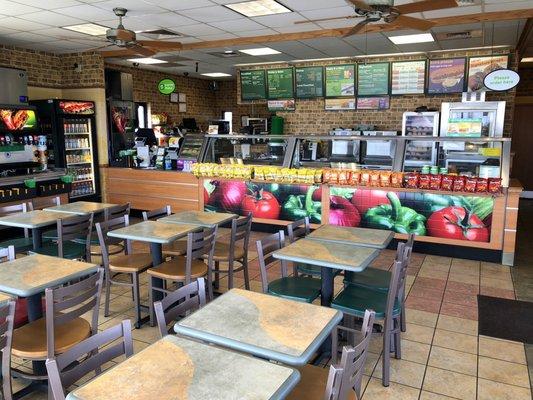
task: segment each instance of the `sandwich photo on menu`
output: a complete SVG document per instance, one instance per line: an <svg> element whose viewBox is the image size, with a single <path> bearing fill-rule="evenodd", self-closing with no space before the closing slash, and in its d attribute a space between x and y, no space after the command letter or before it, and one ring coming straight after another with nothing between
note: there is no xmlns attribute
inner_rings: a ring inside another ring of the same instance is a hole
<svg viewBox="0 0 533 400"><path fill-rule="evenodd" d="M427 94L454 93L461 93L464 89L464 83L466 71L466 62L465 58L457 58L453 59L433 59L429 61L428 83Z"/></svg>

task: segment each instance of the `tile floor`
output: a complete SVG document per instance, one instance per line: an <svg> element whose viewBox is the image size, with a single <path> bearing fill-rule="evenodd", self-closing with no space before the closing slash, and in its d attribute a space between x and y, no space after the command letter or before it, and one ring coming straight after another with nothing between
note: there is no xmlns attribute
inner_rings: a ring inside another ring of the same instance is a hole
<svg viewBox="0 0 533 400"><path fill-rule="evenodd" d="M414 253L409 271L407 306L407 332L402 335L402 360L393 359L391 367L391 384L387 389L381 385L381 342L379 336L372 340L371 352L366 366L362 400L392 399L397 400L442 400L451 399L474 400L530 400L532 393L525 348L522 343L511 342L477 335L477 293L515 299L516 293L510 268L497 264L419 254ZM100 313L99 329L104 329L134 315L130 294L126 288L114 287L112 291L111 314L107 317ZM139 330L133 329L134 351L139 351L158 339L157 330L146 325ZM251 290L261 291L257 253L251 248L250 259ZM374 262L373 268L389 268L395 253L391 250L384 250ZM143 276L141 293L147 300L147 280ZM45 399L45 395L36 393L26 397L33 399ZM253 232L251 244L265 234ZM337 277L336 290L340 290L342 277ZM236 286L244 286L240 275L236 280ZM221 282L221 291L228 285L225 277ZM227 233L222 231L222 240ZM13 360L18 366L20 360Z"/></svg>

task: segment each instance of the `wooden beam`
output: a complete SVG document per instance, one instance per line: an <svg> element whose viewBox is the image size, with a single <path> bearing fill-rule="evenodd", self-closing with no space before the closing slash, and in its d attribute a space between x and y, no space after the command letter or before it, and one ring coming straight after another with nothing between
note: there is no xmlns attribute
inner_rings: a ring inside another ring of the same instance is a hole
<svg viewBox="0 0 533 400"><path fill-rule="evenodd" d="M210 41L183 44L182 50L190 50L228 47L252 44L271 43L331 37L341 37L348 32L351 28L327 29L303 32L280 34L241 38ZM435 27L497 21L524 19L525 18L533 18L533 8L528 9L493 12L438 18L430 20L435 23ZM365 26L367 27L358 33L360 34L393 31L403 29L402 27L394 24L373 24Z"/></svg>
<svg viewBox="0 0 533 400"><path fill-rule="evenodd" d="M520 58L521 58L527 55L527 49L533 41L533 18L529 18L526 23L517 44L516 49Z"/></svg>

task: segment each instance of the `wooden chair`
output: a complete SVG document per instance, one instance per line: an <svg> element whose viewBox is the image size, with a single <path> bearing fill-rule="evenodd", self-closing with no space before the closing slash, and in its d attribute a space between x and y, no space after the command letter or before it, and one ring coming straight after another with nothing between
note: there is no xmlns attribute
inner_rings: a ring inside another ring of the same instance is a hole
<svg viewBox="0 0 533 400"><path fill-rule="evenodd" d="M72 216L65 218L57 219L57 230L58 236L57 243L53 242L49 242L45 243L39 248L31 251L31 253L36 253L63 258L72 259L83 259L89 262L91 261L91 255L89 243L93 224L93 213L79 216ZM79 239L84 239L85 244L76 242Z"/></svg>
<svg viewBox="0 0 533 400"><path fill-rule="evenodd" d="M273 258L272 253L284 247L285 243L285 236L283 230L268 236L256 242L260 267L262 287L264 293L268 293L277 296L294 300L307 302L310 303L320 296L321 288L321 281L310 277L298 276L288 276L288 269L286 260L277 260ZM268 279L267 267L271 273L274 269L270 266L277 262L280 262L280 268L281 278L269 282Z"/></svg>
<svg viewBox="0 0 533 400"><path fill-rule="evenodd" d="M382 382L383 386L388 386L390 378L390 362L391 352L394 352L396 358L401 359L401 324L402 302L405 291L405 283L409 252L404 243L398 245L397 259L394 264L392 270L392 275L388 291L384 291L350 285L346 286L332 301L331 307L342 311L347 316L353 316L357 318L363 318L366 309L371 309L375 311L377 320L383 325L383 357L382 355L383 365Z"/></svg>
<svg viewBox="0 0 533 400"><path fill-rule="evenodd" d="M170 259L157 266L147 270L148 275L150 275L149 284L149 294L150 316L151 326L154 326L154 313L153 309L154 297L155 292L163 293L163 295L167 295L172 292L164 288L167 281L174 282L181 284L188 284L193 280L200 278L207 277L208 291L209 299L213 299L213 292L211 275L213 263L213 255L218 227L206 228L202 231L198 232L192 232L187 235L187 253L185 257L181 256L177 256ZM163 288L154 286L154 279L159 279L163 280ZM208 254L207 266L202 258Z"/></svg>
<svg viewBox="0 0 533 400"><path fill-rule="evenodd" d="M229 243L216 241L213 258L214 262L214 266L215 284L218 285L220 274L227 274L228 278L228 289L234 288L234 273L243 271L245 284L245 288L249 291L250 287L248 265L248 251L252 220L251 212L248 216L232 220L230 239ZM221 269L220 262L228 262L228 269ZM235 268L237 262L240 266Z"/></svg>
<svg viewBox="0 0 533 400"><path fill-rule="evenodd" d="M11 360L11 355L13 332L16 305L15 301L11 300L0 307L0 321L3 321L0 325L0 348L2 352L2 384L3 400L12 400L13 398L11 376L10 372Z"/></svg>
<svg viewBox="0 0 533 400"><path fill-rule="evenodd" d="M364 316L361 332L361 341L353 346L345 346L342 351L342 357L339 364L333 363L330 367L329 374L326 373L326 369L314 366L308 364L300 370L302 378L295 388L286 399L291 400L344 400L361 399L361 386L364 368L368 354L368 352L375 315L373 311L366 310ZM336 342L334 348L336 351ZM326 388L325 394L324 387Z"/></svg>
<svg viewBox="0 0 533 400"><path fill-rule="evenodd" d="M33 321L15 330L13 334L12 351L13 355L25 360L37 361L55 358L58 354L62 354L89 337L97 333L98 321L98 314L104 270L100 267L96 273L76 283L66 286L53 289L48 287L45 291L46 311L45 317ZM33 380L47 380L47 374L33 374L12 368L14 374L23 378ZM90 324L82 315L91 312L91 320Z"/></svg>
<svg viewBox="0 0 533 400"><path fill-rule="evenodd" d="M154 303L154 310L161 338L165 336L170 332L168 326L171 322L176 321L178 317L186 315L191 311L196 310L202 307L206 304L206 290L204 278L198 278L197 280L186 285L169 294L161 300Z"/></svg>
<svg viewBox="0 0 533 400"><path fill-rule="evenodd" d="M141 318L141 310L139 280L140 274L152 266L152 257L150 253L133 253L131 241L126 239L125 243L124 254L109 255L109 247L115 244L123 239L111 238L106 234L110 231L121 228L129 225L129 218L126 214L119 217L102 222L96 224L96 228L101 250L102 258L102 262L105 272L105 297L104 314L107 318L109 314L110 295L111 285L118 285L127 286L132 289L133 300L135 305L135 326L139 329ZM117 278L125 276L129 276L129 281L125 281Z"/></svg>
<svg viewBox="0 0 533 400"><path fill-rule="evenodd" d="M65 390L90 372L94 372L98 376L101 372L101 367L108 362L123 355L127 358L133 355L133 343L131 331L131 324L129 320L124 320L121 323L96 334L72 347L64 353L59 355L54 359L47 359L46 366L49 378L49 386L54 400L65 400Z"/></svg>
<svg viewBox="0 0 533 400"><path fill-rule="evenodd" d="M14 246L16 253L25 253L33 248L33 242L28 229L24 229L24 233L23 237L18 237L0 242L0 247L5 248L10 246ZM32 209L31 203L24 203L13 205L0 207L0 216L5 216L18 213L25 212L33 210Z"/></svg>
<svg viewBox="0 0 533 400"><path fill-rule="evenodd" d="M185 255L187 250L187 243L186 239L179 239L170 244L163 245L163 257L168 257ZM142 211L143 221L156 220L163 217L168 216L172 214L170 205L167 205L161 208L148 211Z"/></svg>
<svg viewBox="0 0 533 400"><path fill-rule="evenodd" d="M131 210L130 203L126 203L124 204L115 206L105 209L103 215L103 220L104 221L100 220L94 222L101 222L106 221L124 216L129 216ZM96 232L93 232L91 236L91 248L90 246L91 255L95 256L98 258L102 257L100 246L100 242ZM108 249L108 254L111 255L118 254L124 251L125 247L124 240L118 239L109 244Z"/></svg>

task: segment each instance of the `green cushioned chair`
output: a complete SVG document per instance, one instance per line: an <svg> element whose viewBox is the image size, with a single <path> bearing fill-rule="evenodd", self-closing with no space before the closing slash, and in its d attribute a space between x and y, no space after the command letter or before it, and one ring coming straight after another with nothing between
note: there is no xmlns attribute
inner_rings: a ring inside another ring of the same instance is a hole
<svg viewBox="0 0 533 400"><path fill-rule="evenodd" d="M345 277L343 281L346 286L360 286L366 288L370 288L382 291L388 291L389 286L391 278L391 273L392 272L375 268L366 268L364 271L355 273L356 272L346 271L345 273Z"/></svg>
<svg viewBox="0 0 533 400"><path fill-rule="evenodd" d="M308 217L295 221L287 225L287 229L289 241L291 243L306 236L310 233L310 221ZM293 263L293 267L294 275L296 276L300 274L313 277L321 278L321 267L302 263Z"/></svg>
<svg viewBox="0 0 533 400"><path fill-rule="evenodd" d="M345 313L361 318L364 316L365 310L369 309L374 310L376 314L376 318L384 318L386 311L388 293L378 290L361 287L352 286L348 286L343 290L333 299L331 307L340 310ZM401 310L400 302L395 300L393 308L393 317L399 317Z"/></svg>
<svg viewBox="0 0 533 400"><path fill-rule="evenodd" d="M83 244L77 243L70 241L66 241L68 242L63 242L62 254L60 255L58 243L52 242L45 243L43 246L35 250L30 250L30 254L36 253L40 254L45 255L70 259L81 259L86 257L86 246Z"/></svg>
<svg viewBox="0 0 533 400"><path fill-rule="evenodd" d="M286 261L273 259L272 253L284 247L285 243L285 236L283 230L268 236L256 242L261 275L262 288L264 293L268 293L276 296L304 302L310 303L320 296L321 281L312 277L292 276L288 276L288 270ZM276 262L280 262L280 271L281 277L269 282L268 280L267 267L271 273Z"/></svg>

